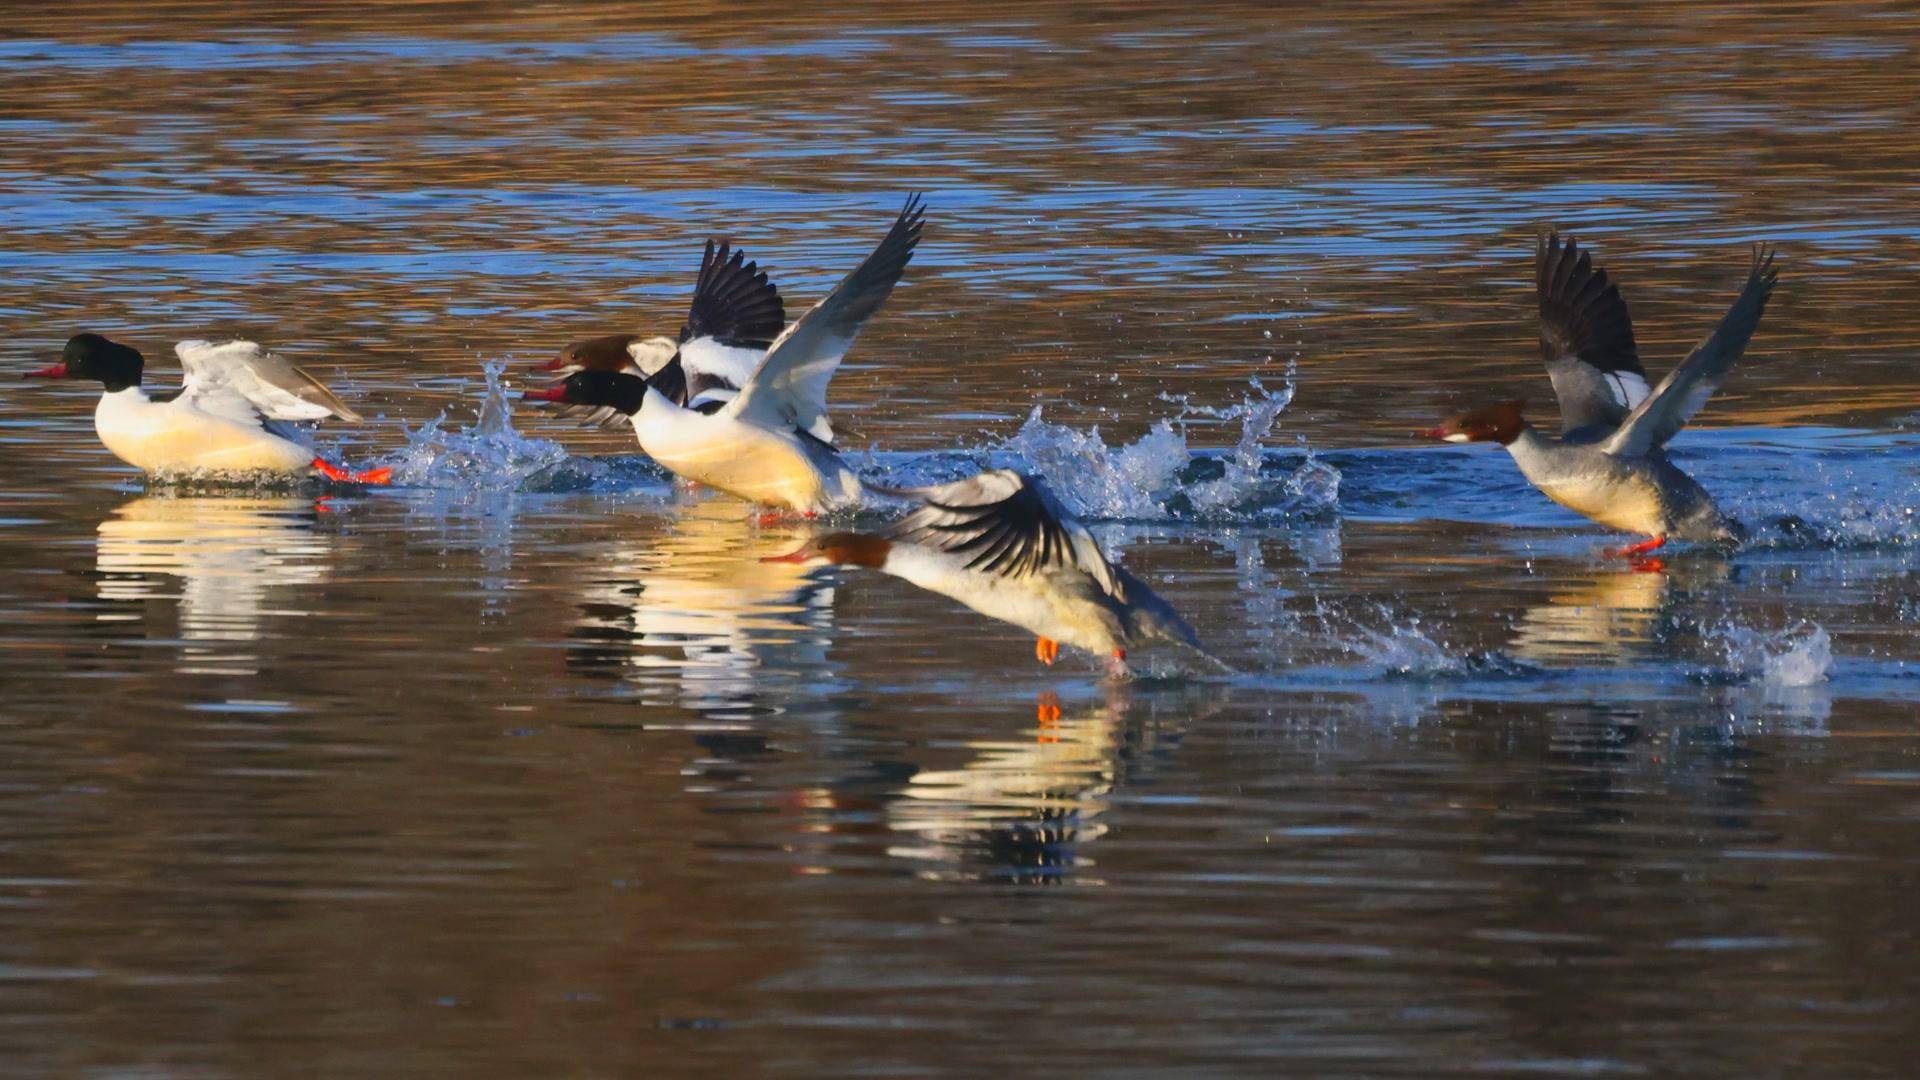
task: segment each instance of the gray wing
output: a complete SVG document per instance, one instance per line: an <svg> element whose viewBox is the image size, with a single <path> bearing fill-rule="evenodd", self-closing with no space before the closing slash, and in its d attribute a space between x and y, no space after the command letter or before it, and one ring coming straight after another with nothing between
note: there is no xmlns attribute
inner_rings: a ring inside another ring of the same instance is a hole
<svg viewBox="0 0 1920 1080"><path fill-rule="evenodd" d="M784 331L733 400L726 407L730 414L769 428L793 427L810 431L825 413L825 391L841 360L866 321L874 315L900 279L921 236L925 205L917 192L909 198L889 232L873 252L828 295Z"/></svg>
<svg viewBox="0 0 1920 1080"><path fill-rule="evenodd" d="M249 341L235 340L217 345L200 339L180 342L174 347L183 369L187 389L212 401L223 395L238 395L268 420L287 421L320 420L332 415L351 423L361 423L362 417L305 370Z"/></svg>
<svg viewBox="0 0 1920 1080"><path fill-rule="evenodd" d="M1607 453L1629 457L1643 455L1664 446L1706 403L1717 390L1735 361L1741 356L1758 325L1777 280L1774 251L1763 245L1755 245L1748 280L1725 316L1709 336L1688 355L1633 412L1601 448Z"/></svg>
<svg viewBox="0 0 1920 1080"><path fill-rule="evenodd" d="M1616 286L1570 236L1563 242L1555 233L1539 239L1536 254L1536 288L1539 306L1541 354L1560 405L1562 433L1589 432L1596 437L1613 429L1648 396L1649 384L1638 354L1628 309Z"/></svg>
<svg viewBox="0 0 1920 1080"><path fill-rule="evenodd" d="M1128 598L1122 573L1109 562L1088 530L1059 505L1039 480L1003 468L951 483L911 491L923 504L887 531L890 538L972 557L967 568L1011 578L1064 569L1084 572L1108 595L1124 603Z"/></svg>

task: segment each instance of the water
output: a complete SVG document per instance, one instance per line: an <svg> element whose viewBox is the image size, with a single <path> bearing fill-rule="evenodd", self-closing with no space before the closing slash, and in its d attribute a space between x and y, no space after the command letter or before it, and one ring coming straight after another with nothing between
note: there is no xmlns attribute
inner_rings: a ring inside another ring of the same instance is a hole
<svg viewBox="0 0 1920 1080"><path fill-rule="evenodd" d="M1920 983L1910 911L1920 813L1920 396L1915 15L1894 7L1580 13L1522 4L1469 14L1402 3L1329 14L1212 4L1075 11L947 5L792 14L664 5L304 7L267 23L192 3L16 9L0 25L0 306L19 371L85 327L165 356L178 338L253 335L326 377L370 422L317 433L328 453L397 469L392 490L149 488L97 445L87 386L13 383L0 392L0 913L0 1059L18 1073L1021 1074L1909 1075ZM581 431L514 405L529 366L588 333L675 329L704 237L729 234L771 270L797 312L870 247L909 188L931 192L926 244L833 387L836 426L873 479L928 484L992 464L1035 468L1243 674L1199 677L1164 655L1121 684L1084 657L1040 668L1026 639L887 578L762 563L808 533L675 488L620 435ZM1756 239L1782 243L1783 283L1751 353L1675 453L1757 536L1737 557L1680 550L1649 574L1598 555L1617 541L1533 494L1497 449L1416 445L1407 434L1474 396L1526 392L1551 417L1531 324L1531 237L1547 225L1578 231L1624 285L1650 369L1664 372L1725 308Z"/></svg>

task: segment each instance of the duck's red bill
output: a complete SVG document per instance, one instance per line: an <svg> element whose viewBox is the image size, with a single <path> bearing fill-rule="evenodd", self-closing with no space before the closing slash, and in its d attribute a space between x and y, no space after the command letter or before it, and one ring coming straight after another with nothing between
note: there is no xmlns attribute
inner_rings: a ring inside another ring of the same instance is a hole
<svg viewBox="0 0 1920 1080"><path fill-rule="evenodd" d="M1415 430L1414 434L1418 437L1444 439L1448 433L1445 428L1439 427Z"/></svg>
<svg viewBox="0 0 1920 1080"><path fill-rule="evenodd" d="M62 362L39 369L33 370L25 373L24 378L66 378L68 374L66 364Z"/></svg>
<svg viewBox="0 0 1920 1080"><path fill-rule="evenodd" d="M764 563L806 563L812 554L804 546L791 552L781 555L765 556L759 560Z"/></svg>
<svg viewBox="0 0 1920 1080"><path fill-rule="evenodd" d="M522 398L526 400L557 402L562 402L566 400L564 386L556 386L547 389L523 391Z"/></svg>

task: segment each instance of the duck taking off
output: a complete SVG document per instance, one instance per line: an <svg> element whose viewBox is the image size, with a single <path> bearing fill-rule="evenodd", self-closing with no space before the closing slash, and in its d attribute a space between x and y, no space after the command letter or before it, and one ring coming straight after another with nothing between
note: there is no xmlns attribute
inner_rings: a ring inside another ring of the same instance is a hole
<svg viewBox="0 0 1920 1080"><path fill-rule="evenodd" d="M683 376L671 389L678 405L695 408L732 399L757 367L771 344L785 328L785 310L777 288L761 269L727 241L707 241L689 312L677 337L616 334L573 342L536 370L567 376L583 371L622 373L646 379L678 358ZM561 405L556 415L577 416L592 424L608 428L628 427L632 417L611 406ZM822 416L822 439L832 442L832 432Z"/></svg>
<svg viewBox="0 0 1920 1080"><path fill-rule="evenodd" d="M137 350L97 334L83 333L68 340L59 363L27 373L28 378L94 379L105 387L95 411L95 428L102 442L117 458L150 474L217 473L303 474L312 469L333 480L383 484L391 478L390 468L354 472L327 462L295 438L294 422L338 418L354 424L363 419L308 372L250 341L238 340L217 344L199 340L182 341L174 348L185 375L180 389L148 395L142 384L144 357Z"/></svg>
<svg viewBox="0 0 1920 1080"><path fill-rule="evenodd" d="M632 417L641 450L677 476L753 501L808 515L861 505L871 494L833 447L825 400L827 385L862 327L878 310L902 276L921 236L925 205L917 193L909 198L886 237L831 293L784 330L730 397L699 386L687 365L688 346L645 380L627 373L584 370L569 376L558 386L524 395L529 400L613 408ZM722 339L709 335L716 349L726 348Z"/></svg>
<svg viewBox="0 0 1920 1080"><path fill-rule="evenodd" d="M1572 240L1549 234L1537 246L1536 283L1541 320L1541 351L1562 412L1560 438L1543 436L1524 421L1522 401L1504 401L1467 412L1421 434L1454 442L1496 441L1506 447L1527 479L1553 501L1612 528L1643 534L1651 539L1616 551L1632 557L1653 551L1671 539L1728 547L1741 539L1739 524L1721 513L1705 489L1668 459L1664 448L1719 387L1756 330L1777 279L1772 249L1756 244L1746 284L1716 328L1651 391L1637 352L1629 312L1616 286Z"/></svg>
<svg viewBox="0 0 1920 1080"><path fill-rule="evenodd" d="M797 550L769 561L861 566L882 571L952 599L988 617L1016 625L1036 635L1036 658L1051 666L1062 643L1110 658L1112 671L1124 675L1129 651L1157 641L1180 646L1225 671L1232 670L1202 647L1193 628L1166 602L1135 576L1109 561L1089 531L1066 511L1039 480L1004 468L944 485L907 491L922 504L882 534L836 532L814 538Z"/></svg>

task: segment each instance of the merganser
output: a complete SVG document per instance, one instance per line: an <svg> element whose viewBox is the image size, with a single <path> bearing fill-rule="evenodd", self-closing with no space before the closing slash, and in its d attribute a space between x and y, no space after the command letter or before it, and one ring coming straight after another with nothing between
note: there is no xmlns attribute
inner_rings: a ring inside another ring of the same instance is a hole
<svg viewBox="0 0 1920 1080"><path fill-rule="evenodd" d="M582 371L568 377L560 386L525 394L526 399L612 407L632 417L641 449L662 466L685 479L748 499L807 515L858 506L873 494L834 450L825 411L825 391L844 354L899 281L921 235L925 206L917 193L909 198L886 237L830 294L782 332L733 397L724 401L687 394L686 349L647 379L620 372Z"/></svg>
<svg viewBox="0 0 1920 1080"><path fill-rule="evenodd" d="M689 312L677 338L626 334L607 335L571 343L537 370L565 376L584 371L623 373L643 378L652 376L678 357L684 374L677 386L663 387L681 406L699 408L729 401L757 368L771 343L785 328L785 309L778 292L766 274L727 241L707 241ZM564 405L555 412L561 416L580 416L590 423L609 428L628 426L631 417L609 406ZM822 416L816 435L831 443L833 431Z"/></svg>
<svg viewBox="0 0 1920 1080"><path fill-rule="evenodd" d="M181 341L175 350L185 374L181 389L150 395L141 387L145 359L139 351L96 334L82 333L67 341L61 362L26 374L31 378L92 379L105 387L95 413L95 426L102 443L118 458L153 475L193 472L301 474L312 468L333 480L385 484L392 472L387 467L356 472L331 464L294 439L289 423L336 417L354 424L363 419L309 373L247 340L216 344L200 340Z"/></svg>
<svg viewBox="0 0 1920 1080"><path fill-rule="evenodd" d="M1649 540L1618 549L1613 554L1640 557L1674 539L1728 547L1741 539L1740 525L1720 512L1705 489L1668 460L1664 448L1719 387L1755 331L1777 279L1772 249L1755 244L1748 280L1719 325L1651 392L1638 355L1628 310L1616 286L1572 240L1548 234L1537 245L1536 282L1541 320L1541 350L1562 412L1562 433L1558 440L1538 434L1522 417L1524 401L1508 401L1469 411L1421 434L1454 442L1494 441L1505 445L1526 478L1552 500L1606 526L1650 536Z"/></svg>
<svg viewBox="0 0 1920 1080"><path fill-rule="evenodd" d="M1128 651L1155 641L1182 645L1223 670L1232 670L1202 647L1192 627L1164 600L1131 573L1109 561L1086 527L1071 516L1038 479L1004 468L940 486L911 490L922 505L880 535L837 531L818 537L775 561L874 568L955 600L986 616L1021 627L1036 635L1035 658L1051 666L1063 643L1111 658L1111 671L1124 676Z"/></svg>

